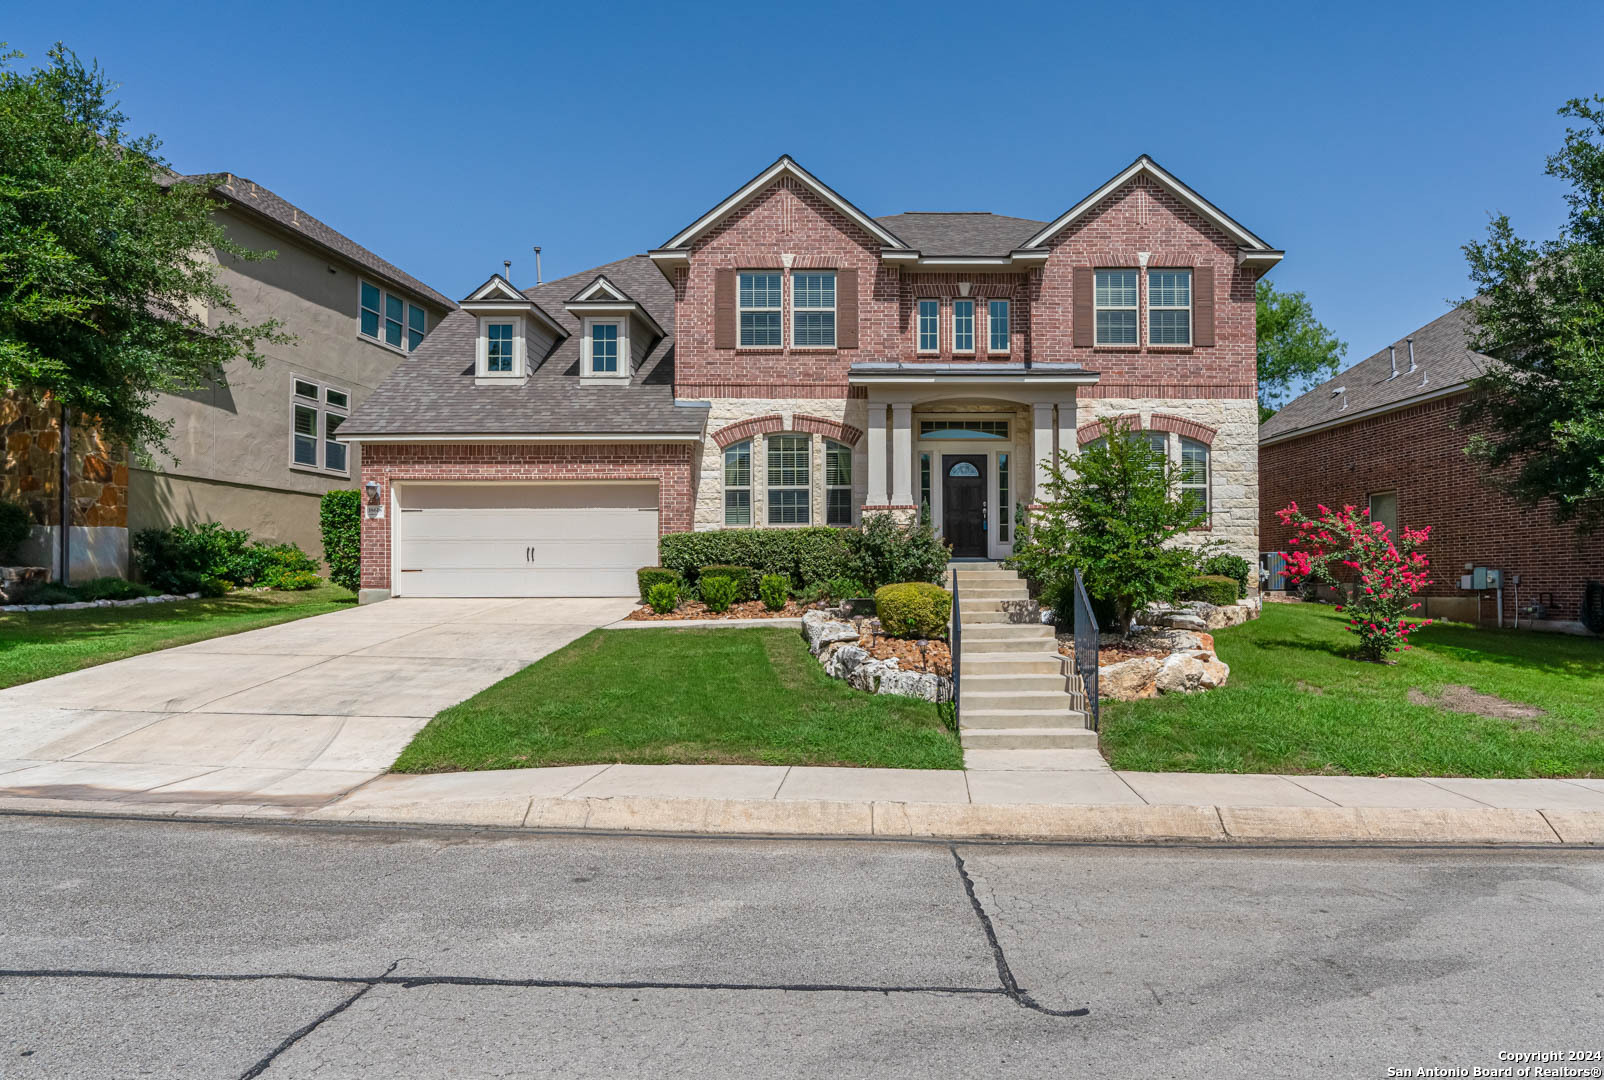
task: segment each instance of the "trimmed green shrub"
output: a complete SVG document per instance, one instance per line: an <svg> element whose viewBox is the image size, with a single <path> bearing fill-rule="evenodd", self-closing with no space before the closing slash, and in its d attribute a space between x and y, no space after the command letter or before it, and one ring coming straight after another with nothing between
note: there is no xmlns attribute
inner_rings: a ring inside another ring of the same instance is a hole
<svg viewBox="0 0 1604 1080"><path fill-rule="evenodd" d="M882 627L890 636L908 638L946 638L951 609L951 594L939 586L924 581L885 585L875 591L877 613Z"/></svg>
<svg viewBox="0 0 1604 1080"><path fill-rule="evenodd" d="M795 582L810 584L849 572L851 530L827 527L791 529L732 529L667 534L661 538L659 548L661 566L679 571L687 583L694 584L700 567L713 565L735 565L749 568L759 574L786 574Z"/></svg>
<svg viewBox="0 0 1604 1080"><path fill-rule="evenodd" d="M222 576L245 586L266 586L270 588L286 588L278 583L289 575L317 575L318 564L296 545L291 543L272 545L254 543L239 552L222 570Z"/></svg>
<svg viewBox="0 0 1604 1080"><path fill-rule="evenodd" d="M32 523L31 516L25 507L18 503L7 500L0 500L0 562L9 563L15 556L20 547L29 537Z"/></svg>
<svg viewBox="0 0 1604 1080"><path fill-rule="evenodd" d="M656 584L669 584L675 586L677 592L682 583L682 576L678 571L664 567L652 566L637 569L637 582L641 603L650 604L650 591Z"/></svg>
<svg viewBox="0 0 1604 1080"><path fill-rule="evenodd" d="M162 592L182 594L199 590L204 578L219 578L245 586L261 584L278 587L275 583L284 574L316 572L318 564L296 545L253 543L247 530L228 529L216 522L205 522L196 525L144 530L133 536L134 564L143 580Z"/></svg>
<svg viewBox="0 0 1604 1080"><path fill-rule="evenodd" d="M281 571L276 577L271 587L286 591L302 591L318 587L323 584L323 579L315 573L308 571Z"/></svg>
<svg viewBox="0 0 1604 1080"><path fill-rule="evenodd" d="M320 504L320 521L324 558L329 567L329 579L335 584L354 592L359 591L361 578L360 560L361 554L360 531L362 512L362 494L355 490L336 490L327 492L322 496Z"/></svg>
<svg viewBox="0 0 1604 1080"><path fill-rule="evenodd" d="M79 599L86 601L111 600L124 600L156 595L156 590L142 584L115 577L101 577L78 584L72 588Z"/></svg>
<svg viewBox="0 0 1604 1080"><path fill-rule="evenodd" d="M74 589L52 582L45 582L36 584L24 590L21 597L13 602L27 605L52 605L78 602L80 598Z"/></svg>
<svg viewBox="0 0 1604 1080"><path fill-rule="evenodd" d="M699 589L702 601L711 612L720 613L726 611L735 600L737 585L733 578L720 576L700 582Z"/></svg>
<svg viewBox="0 0 1604 1080"><path fill-rule="evenodd" d="M874 591L862 581L854 577L844 576L830 579L826 584L829 598L838 601L855 598L864 598L872 596Z"/></svg>
<svg viewBox="0 0 1604 1080"><path fill-rule="evenodd" d="M1185 599L1197 600L1221 606L1234 604L1238 598L1238 582L1233 578L1215 575L1203 575L1194 579L1184 592Z"/></svg>
<svg viewBox="0 0 1604 1080"><path fill-rule="evenodd" d="M754 582L758 575L753 569L743 565L718 564L699 567L697 578L699 584L704 584L714 578L726 578L734 582L736 588L735 599L737 603L752 600L755 591Z"/></svg>
<svg viewBox="0 0 1604 1080"><path fill-rule="evenodd" d="M196 589L189 591L199 591L202 597L211 598L218 598L224 596L235 588L234 583L226 579L208 576L201 579Z"/></svg>
<svg viewBox="0 0 1604 1080"><path fill-rule="evenodd" d="M648 590L646 600L656 614L667 614L675 610L679 603L679 587L677 579L658 581L652 584Z"/></svg>
<svg viewBox="0 0 1604 1080"><path fill-rule="evenodd" d="M901 525L888 514L875 514L866 519L861 529L852 534L849 543L853 556L846 573L860 579L872 588L894 583L916 582L939 583L944 579L950 551L926 523Z"/></svg>
<svg viewBox="0 0 1604 1080"><path fill-rule="evenodd" d="M1253 568L1249 561L1242 556L1229 554L1219 554L1204 558L1199 567L1199 572L1204 575L1221 576L1233 579L1238 583L1238 598L1247 597L1247 583Z"/></svg>
<svg viewBox="0 0 1604 1080"><path fill-rule="evenodd" d="M759 587L760 597L766 609L776 611L783 609L789 598L790 582L788 576L777 574L767 574L762 577Z"/></svg>

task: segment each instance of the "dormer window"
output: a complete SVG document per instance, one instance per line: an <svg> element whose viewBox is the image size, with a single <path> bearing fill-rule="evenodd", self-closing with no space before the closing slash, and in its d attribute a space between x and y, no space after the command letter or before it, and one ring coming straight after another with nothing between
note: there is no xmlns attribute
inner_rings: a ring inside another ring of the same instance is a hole
<svg viewBox="0 0 1604 1080"><path fill-rule="evenodd" d="M619 324L598 322L593 324L591 332L591 370L593 374L600 375L618 374L619 368Z"/></svg>
<svg viewBox="0 0 1604 1080"><path fill-rule="evenodd" d="M627 383L630 377L630 320L623 318L585 317L582 346L582 383L598 384Z"/></svg>
<svg viewBox="0 0 1604 1080"><path fill-rule="evenodd" d="M491 374L511 374L514 369L514 324L510 322L500 322L487 324L487 342L486 371Z"/></svg>
<svg viewBox="0 0 1604 1080"><path fill-rule="evenodd" d="M526 374L524 323L522 319L499 316L480 316L475 374L480 385L522 381Z"/></svg>

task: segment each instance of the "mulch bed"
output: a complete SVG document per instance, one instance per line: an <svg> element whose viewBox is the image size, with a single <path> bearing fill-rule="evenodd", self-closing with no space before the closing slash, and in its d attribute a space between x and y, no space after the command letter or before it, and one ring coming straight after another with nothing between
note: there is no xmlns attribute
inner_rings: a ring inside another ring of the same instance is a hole
<svg viewBox="0 0 1604 1080"><path fill-rule="evenodd" d="M858 644L877 660L898 659L900 670L933 673L942 677L951 677L951 656L947 642L933 639L925 641L925 649L921 651L918 641L883 637L866 629L860 636Z"/></svg>
<svg viewBox="0 0 1604 1080"><path fill-rule="evenodd" d="M1111 643L1100 648L1098 662L1100 667L1142 657L1166 658L1171 654L1168 649L1158 650L1129 643ZM1059 640L1058 651L1060 655L1073 658L1075 650L1073 640Z"/></svg>
<svg viewBox="0 0 1604 1080"><path fill-rule="evenodd" d="M629 621L711 621L743 619L799 618L814 605L802 605L790 599L784 608L772 612L759 600L732 604L724 613L711 612L701 601L692 600L681 604L679 608L667 614L659 615L651 607L642 605L625 617Z"/></svg>

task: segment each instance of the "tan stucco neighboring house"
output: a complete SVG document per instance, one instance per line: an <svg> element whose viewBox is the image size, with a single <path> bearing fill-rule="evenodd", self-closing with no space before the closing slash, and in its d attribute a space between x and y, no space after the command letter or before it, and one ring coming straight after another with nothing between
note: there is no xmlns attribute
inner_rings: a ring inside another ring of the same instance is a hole
<svg viewBox="0 0 1604 1080"><path fill-rule="evenodd" d="M208 389L160 398L155 413L174 422L168 449L147 468L95 443L92 433L75 433L71 466L73 579L128 572L130 537L143 529L214 520L268 541L289 541L320 557L319 499L326 490L358 486L361 449L333 439L341 423L456 305L441 294L252 180L226 173L174 178L174 182L210 182L219 200L217 216L230 239L250 249L276 251L272 259L250 262L223 254L215 256L243 322L277 319L293 342L259 346L265 361L259 368L239 359ZM39 523L25 560L59 568L59 410L9 397L0 408L0 435L5 438L7 477L0 495L25 502Z"/></svg>

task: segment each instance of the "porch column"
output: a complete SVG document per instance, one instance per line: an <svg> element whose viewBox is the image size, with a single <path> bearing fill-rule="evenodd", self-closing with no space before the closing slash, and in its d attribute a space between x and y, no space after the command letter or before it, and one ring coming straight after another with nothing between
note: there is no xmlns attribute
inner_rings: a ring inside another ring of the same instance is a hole
<svg viewBox="0 0 1604 1080"><path fill-rule="evenodd" d="M867 505L881 507L888 503L887 484L886 403L870 401L868 405L867 438L868 489L867 494Z"/></svg>
<svg viewBox="0 0 1604 1080"><path fill-rule="evenodd" d="M1034 480L1033 503L1040 504L1045 500L1049 466L1053 455L1054 424L1052 403L1035 403L1032 408L1033 428L1033 464Z"/></svg>
<svg viewBox="0 0 1604 1080"><path fill-rule="evenodd" d="M891 407L892 423L892 504L901 507L913 507L912 475L911 403L893 403Z"/></svg>
<svg viewBox="0 0 1604 1080"><path fill-rule="evenodd" d="M1076 414L1076 399L1072 397L1066 401L1061 401L1057 406L1057 451L1061 454L1072 457L1078 454Z"/></svg>

